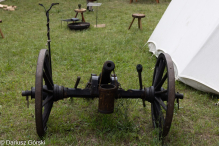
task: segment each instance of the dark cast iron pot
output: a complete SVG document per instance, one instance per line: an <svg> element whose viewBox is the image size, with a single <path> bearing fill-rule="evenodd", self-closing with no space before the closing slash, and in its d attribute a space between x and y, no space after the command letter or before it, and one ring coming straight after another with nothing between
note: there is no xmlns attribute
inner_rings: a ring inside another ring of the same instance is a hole
<svg viewBox="0 0 219 146"><path fill-rule="evenodd" d="M72 30L81 30L86 29L90 27L90 23L84 22L81 22L77 23L72 23L68 24L68 27Z"/></svg>

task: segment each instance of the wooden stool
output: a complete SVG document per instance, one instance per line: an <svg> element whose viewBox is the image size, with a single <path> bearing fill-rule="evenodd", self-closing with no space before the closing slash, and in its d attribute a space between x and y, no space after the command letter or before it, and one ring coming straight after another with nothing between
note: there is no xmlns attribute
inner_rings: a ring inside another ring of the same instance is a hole
<svg viewBox="0 0 219 146"><path fill-rule="evenodd" d="M0 28L0 32L3 39L4 38L3 34ZM0 23L2 23L2 20L0 20Z"/></svg>
<svg viewBox="0 0 219 146"><path fill-rule="evenodd" d="M141 18L144 18L146 16L143 14L132 14L133 19L128 29L130 29L136 17L137 19L138 17L138 27L142 30Z"/></svg>
<svg viewBox="0 0 219 146"><path fill-rule="evenodd" d="M130 5L133 1L134 0L130 0ZM137 3L137 0L136 1Z"/></svg>
<svg viewBox="0 0 219 146"><path fill-rule="evenodd" d="M82 18L82 22L85 22L84 15L83 17L83 12L85 12L87 10L83 8L79 9L75 9L76 14L75 17L76 18L79 12L80 14L81 12Z"/></svg>
<svg viewBox="0 0 219 146"><path fill-rule="evenodd" d="M132 1L134 0L130 0L130 3L134 2ZM159 3L159 0L156 0L157 3ZM137 0L136 1L137 3Z"/></svg>

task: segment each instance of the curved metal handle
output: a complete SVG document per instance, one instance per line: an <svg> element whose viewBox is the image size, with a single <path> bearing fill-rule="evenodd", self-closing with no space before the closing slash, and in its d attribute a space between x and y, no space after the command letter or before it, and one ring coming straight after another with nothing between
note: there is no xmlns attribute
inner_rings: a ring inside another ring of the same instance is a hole
<svg viewBox="0 0 219 146"><path fill-rule="evenodd" d="M58 3L52 3L49 9L47 11L46 8L43 6L44 5L39 3L40 6L44 7L46 13L48 13L54 5L60 4Z"/></svg>
<svg viewBox="0 0 219 146"><path fill-rule="evenodd" d="M52 3L50 7L47 11L47 13L50 11L53 6L58 4L60 3Z"/></svg>
<svg viewBox="0 0 219 146"><path fill-rule="evenodd" d="M52 3L51 6L53 6L58 4L60 3Z"/></svg>
<svg viewBox="0 0 219 146"><path fill-rule="evenodd" d="M50 59L49 58L50 62L50 68L52 71L51 57L50 42L51 42L50 38L50 34L49 21L49 11L51 10L52 6L59 4L60 3L52 3L49 9L47 11L46 8L43 6L44 5L39 3L40 6L44 7L47 19L47 33L48 41L47 41L49 53L49 57Z"/></svg>
<svg viewBox="0 0 219 146"><path fill-rule="evenodd" d="M39 5L43 7L45 10L46 13L46 8L43 6L44 5L39 3Z"/></svg>

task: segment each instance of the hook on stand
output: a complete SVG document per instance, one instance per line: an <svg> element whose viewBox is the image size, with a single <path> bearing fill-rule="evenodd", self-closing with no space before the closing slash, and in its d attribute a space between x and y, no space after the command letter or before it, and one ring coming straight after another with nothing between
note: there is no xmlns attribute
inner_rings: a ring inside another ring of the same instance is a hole
<svg viewBox="0 0 219 146"><path fill-rule="evenodd" d="M48 39L47 42L49 53L50 58L49 56L50 60L50 66L52 71L51 58L51 56L50 43L51 42L50 37L50 33L49 20L50 22L49 16L49 12L53 6L58 4L60 3L52 3L49 9L47 11L46 8L43 6L44 5L39 3L40 6L44 7L47 19L47 35Z"/></svg>

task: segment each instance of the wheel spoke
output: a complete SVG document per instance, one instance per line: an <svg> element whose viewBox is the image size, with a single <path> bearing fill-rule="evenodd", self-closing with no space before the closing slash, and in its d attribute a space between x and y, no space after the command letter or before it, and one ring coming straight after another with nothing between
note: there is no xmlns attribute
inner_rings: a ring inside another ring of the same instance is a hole
<svg viewBox="0 0 219 146"><path fill-rule="evenodd" d="M159 62L159 65L156 65L155 68L155 74L153 82L153 86L157 85L155 84L157 80L159 67L161 60Z"/></svg>
<svg viewBox="0 0 219 146"><path fill-rule="evenodd" d="M53 91L52 90L48 90L44 88L43 87L43 91L47 93L53 93Z"/></svg>
<svg viewBox="0 0 219 146"><path fill-rule="evenodd" d="M157 91L156 90L155 95L166 93L167 93L167 90L162 90L164 91Z"/></svg>
<svg viewBox="0 0 219 146"><path fill-rule="evenodd" d="M46 96L48 97L43 101L42 108L44 106L53 99L53 96L48 96L50 97Z"/></svg>
<svg viewBox="0 0 219 146"><path fill-rule="evenodd" d="M167 71L166 73L162 79L155 87L155 91L161 88L163 84L167 78Z"/></svg>
<svg viewBox="0 0 219 146"><path fill-rule="evenodd" d="M162 126L163 128L163 123L164 119L162 111L159 103L155 100L153 104L153 111L154 109L153 114L154 112L154 116L155 122L154 120L156 128L159 128L161 132Z"/></svg>
<svg viewBox="0 0 219 146"><path fill-rule="evenodd" d="M53 105L53 101L51 101L47 103L44 107L44 112L42 116L43 122L43 126L45 130L46 124L47 123L51 110Z"/></svg>
<svg viewBox="0 0 219 146"><path fill-rule="evenodd" d="M164 122L165 121L164 118L162 111L160 109L159 116L159 136L160 138L163 132Z"/></svg>
<svg viewBox="0 0 219 146"><path fill-rule="evenodd" d="M43 77L45 81L45 83L48 87L48 89L53 89L53 82L50 76L51 75L48 75L44 70L43 72Z"/></svg>
<svg viewBox="0 0 219 146"><path fill-rule="evenodd" d="M164 117L161 109L159 103L157 103L156 100L154 106L156 111L155 112L156 115L155 116L157 128L159 128L159 135L161 133L164 123Z"/></svg>
<svg viewBox="0 0 219 146"><path fill-rule="evenodd" d="M151 109L152 121L153 126L155 127L156 125L155 114L154 116L155 112L154 114L154 107L152 103L151 105Z"/></svg>
<svg viewBox="0 0 219 146"><path fill-rule="evenodd" d="M51 69L49 63L48 65L49 61L47 57L44 63L44 68L45 72L51 76L52 75L51 73ZM53 77L51 77L51 78L52 78Z"/></svg>
<svg viewBox="0 0 219 146"><path fill-rule="evenodd" d="M159 63L159 65L157 69L156 70L155 78L153 86L157 86L158 83L162 78L165 67L165 61L161 59Z"/></svg>
<svg viewBox="0 0 219 146"><path fill-rule="evenodd" d="M151 104L153 105L152 108L153 112L153 116L152 119L154 123L154 127L157 128L158 126L158 111L161 109L159 107L154 104L156 103Z"/></svg>
<svg viewBox="0 0 219 146"><path fill-rule="evenodd" d="M162 106L165 111L167 111L167 107L164 103L160 98L155 97L155 100Z"/></svg>

